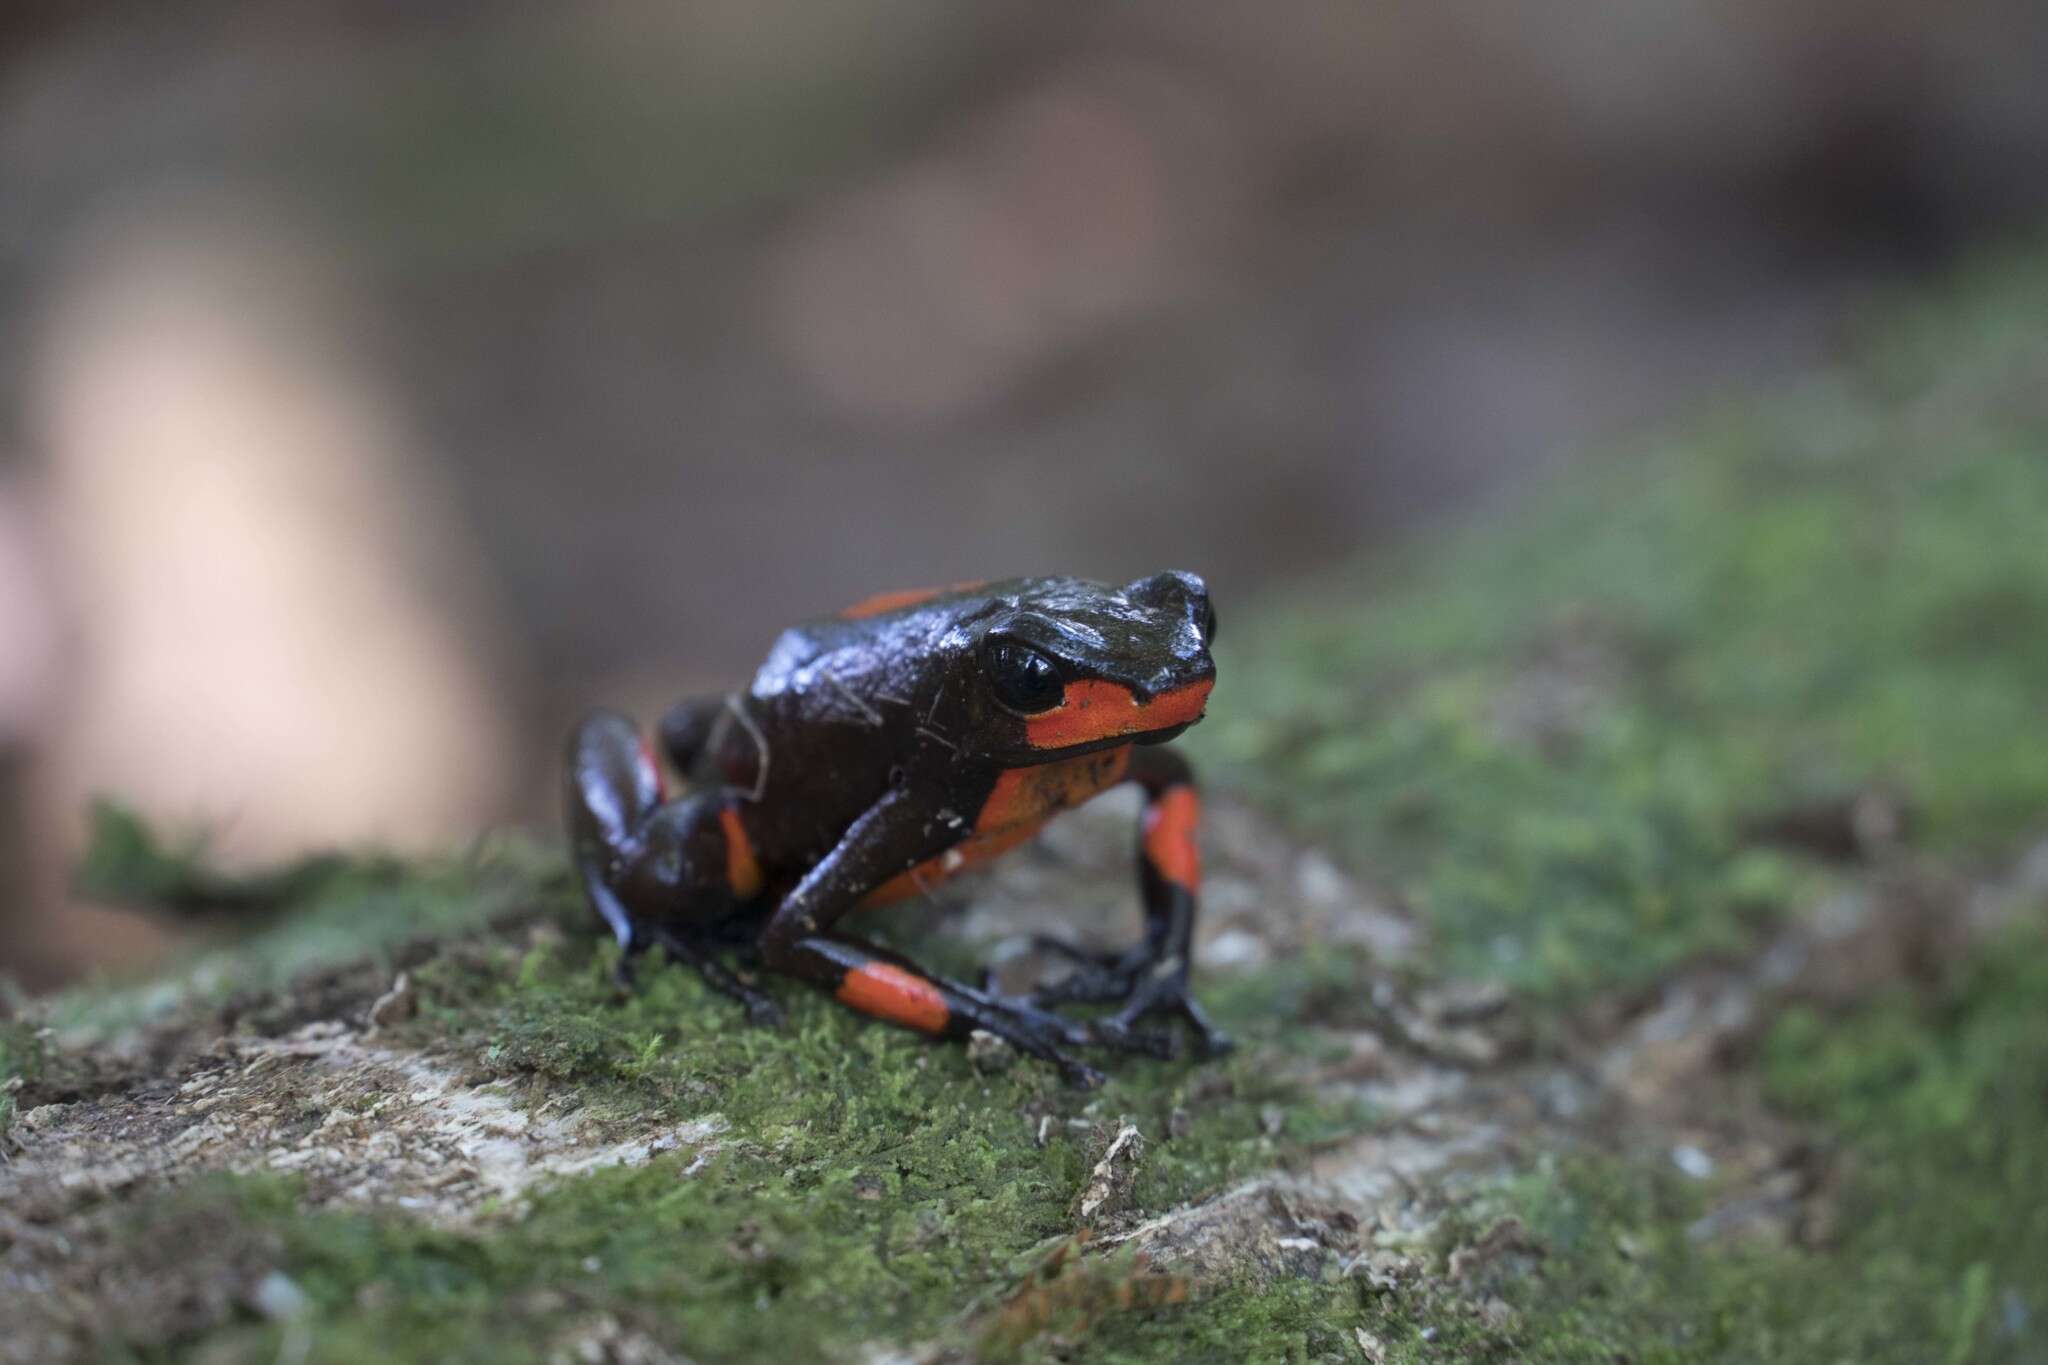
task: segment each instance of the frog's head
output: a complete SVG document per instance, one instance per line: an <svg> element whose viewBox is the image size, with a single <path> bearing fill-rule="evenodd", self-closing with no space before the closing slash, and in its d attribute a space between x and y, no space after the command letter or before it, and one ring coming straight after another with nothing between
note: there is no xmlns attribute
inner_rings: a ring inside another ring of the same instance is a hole
<svg viewBox="0 0 2048 1365"><path fill-rule="evenodd" d="M1216 674L1210 650L1217 624L1204 580L1189 572L1166 572L1117 588L1079 579L1040 579L993 586L991 606L978 622L974 654L983 713L999 748L1041 759L1122 742L1155 743L1171 739L1201 717Z"/></svg>

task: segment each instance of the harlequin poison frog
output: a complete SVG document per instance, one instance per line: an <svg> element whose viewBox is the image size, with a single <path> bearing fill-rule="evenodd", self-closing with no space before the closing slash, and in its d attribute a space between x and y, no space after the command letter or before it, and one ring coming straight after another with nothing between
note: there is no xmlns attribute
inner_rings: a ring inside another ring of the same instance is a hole
<svg viewBox="0 0 2048 1365"><path fill-rule="evenodd" d="M642 951L658 946L766 1024L780 1020L775 1002L721 961L720 948L738 944L763 970L816 983L853 1010L936 1037L958 1039L983 1029L1086 1086L1103 1077L1068 1050L1095 1047L1173 1056L1175 1038L1145 1021L1178 1018L1204 1054L1229 1046L1189 995L1189 959L1200 877L1196 838L1199 804L1186 760L1163 745L1201 718L1214 682L1215 613L1199 576L1171 571L1116 587L1070 577L1025 578L881 595L780 636L746 692L682 701L659 724L660 744L686 786L671 798L652 748L627 717L602 711L582 722L569 743L565 788L574 859L589 901L620 942L622 978ZM846 930L850 912L904 898L1026 841L1052 816L1126 781L1145 793L1137 860L1145 927L1142 943L1103 957L1048 939L1040 945L1072 962L1073 973L1024 997L942 978ZM1081 1021L1055 1012L1066 1003L1115 1004L1107 1016Z"/></svg>

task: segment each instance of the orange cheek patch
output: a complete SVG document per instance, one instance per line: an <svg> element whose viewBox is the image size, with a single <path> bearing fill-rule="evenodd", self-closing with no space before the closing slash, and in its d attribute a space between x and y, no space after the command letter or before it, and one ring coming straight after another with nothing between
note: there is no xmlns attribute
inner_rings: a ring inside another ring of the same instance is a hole
<svg viewBox="0 0 2048 1365"><path fill-rule="evenodd" d="M835 994L838 1001L862 1013L933 1035L944 1031L950 1019L950 1011L938 987L888 962L870 962L848 972Z"/></svg>
<svg viewBox="0 0 2048 1365"><path fill-rule="evenodd" d="M1200 809L1199 797L1192 787L1183 785L1170 788L1145 810L1143 828L1143 848L1146 858L1162 878L1192 893L1199 889L1201 873L1196 835Z"/></svg>
<svg viewBox="0 0 2048 1365"><path fill-rule="evenodd" d="M764 880L756 855L735 808L727 807L719 811L719 820L725 841L728 885L737 899L750 900L761 892Z"/></svg>
<svg viewBox="0 0 2048 1365"><path fill-rule="evenodd" d="M1205 680L1165 693L1141 704L1127 688L1098 679L1068 684L1059 707L1026 721L1026 740L1036 748L1056 748L1186 724L1201 717L1214 682Z"/></svg>

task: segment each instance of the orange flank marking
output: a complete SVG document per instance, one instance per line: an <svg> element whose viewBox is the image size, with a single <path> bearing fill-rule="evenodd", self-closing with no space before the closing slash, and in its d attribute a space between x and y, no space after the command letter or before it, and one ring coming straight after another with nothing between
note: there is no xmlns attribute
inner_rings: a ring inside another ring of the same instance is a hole
<svg viewBox="0 0 2048 1365"><path fill-rule="evenodd" d="M864 907L886 905L913 898L963 869L987 862L1032 837L1054 814L1082 803L1125 778L1131 754L1127 746L1002 772L976 817L973 831L945 852L891 878L861 900Z"/></svg>
<svg viewBox="0 0 2048 1365"><path fill-rule="evenodd" d="M1146 808L1143 819L1143 848L1145 856L1161 877L1191 893L1197 892L1200 885L1200 863L1196 837L1200 808L1199 796L1191 786L1177 785L1166 790Z"/></svg>
<svg viewBox="0 0 2048 1365"><path fill-rule="evenodd" d="M718 818L725 838L728 885L737 899L744 901L751 899L760 893L764 880L755 852L735 807L728 806L720 810Z"/></svg>
<svg viewBox="0 0 2048 1365"><path fill-rule="evenodd" d="M978 834L989 834L1028 824L1033 829L1059 811L1081 804L1107 788L1125 779L1131 754L1127 746L1078 757L1002 771L976 818L975 829Z"/></svg>
<svg viewBox="0 0 2048 1365"><path fill-rule="evenodd" d="M1201 716L1214 681L1201 681L1162 694L1143 704L1125 687L1097 679L1068 684L1059 707L1026 720L1026 740L1036 748L1058 748L1190 723Z"/></svg>
<svg viewBox="0 0 2048 1365"><path fill-rule="evenodd" d="M947 851L891 878L864 896L859 905L865 909L897 903L914 898L969 866L987 862L1028 839L1037 832L1039 825L1023 825L988 835L971 835Z"/></svg>
<svg viewBox="0 0 2048 1365"><path fill-rule="evenodd" d="M983 585L987 580L969 580L943 587L928 587L891 591L874 594L838 612L840 619L858 620L917 605L945 594L970 591Z"/></svg>
<svg viewBox="0 0 2048 1365"><path fill-rule="evenodd" d="M940 990L934 984L890 963L874 961L848 971L836 993L836 999L859 1012L931 1034L943 1033L950 1019L950 1011Z"/></svg>

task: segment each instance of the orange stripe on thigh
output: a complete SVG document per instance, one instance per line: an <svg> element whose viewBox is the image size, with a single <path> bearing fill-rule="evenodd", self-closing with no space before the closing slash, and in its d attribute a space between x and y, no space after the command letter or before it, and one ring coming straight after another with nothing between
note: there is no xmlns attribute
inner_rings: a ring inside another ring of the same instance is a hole
<svg viewBox="0 0 2048 1365"><path fill-rule="evenodd" d="M891 963L873 961L848 971L836 993L837 1000L862 1013L931 1034L943 1033L952 1016L941 991L935 985Z"/></svg>
<svg viewBox="0 0 2048 1365"><path fill-rule="evenodd" d="M758 895L765 882L754 850L736 808L727 806L719 811L719 820L725 841L727 878L730 889L738 900L747 901Z"/></svg>

